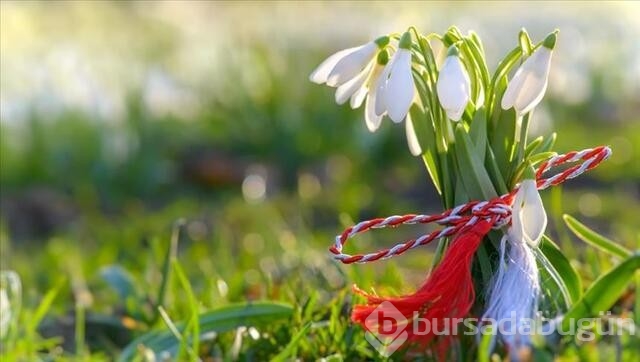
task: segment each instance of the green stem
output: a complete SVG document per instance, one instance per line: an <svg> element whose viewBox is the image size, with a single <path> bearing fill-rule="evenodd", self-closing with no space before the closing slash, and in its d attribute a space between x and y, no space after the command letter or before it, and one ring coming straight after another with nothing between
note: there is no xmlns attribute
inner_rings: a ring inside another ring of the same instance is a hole
<svg viewBox="0 0 640 362"><path fill-rule="evenodd" d="M85 308L82 301L76 301L76 311L75 315L76 319L75 324L75 334L76 352L76 356L80 356L83 360L86 358L85 351Z"/></svg>
<svg viewBox="0 0 640 362"><path fill-rule="evenodd" d="M520 139L519 137L520 148L521 154L524 155L524 152L526 147L528 135L529 124L530 120L531 112L529 112L523 117L523 121L522 126L520 132Z"/></svg>
<svg viewBox="0 0 640 362"><path fill-rule="evenodd" d="M172 263L177 257L178 245L180 236L180 232L185 222L183 219L178 219L174 224L170 241L165 257L162 272L162 279L156 302L156 313L152 321L153 324L161 318L160 312L160 308L164 305L164 301L166 296L168 285L171 275L171 267Z"/></svg>

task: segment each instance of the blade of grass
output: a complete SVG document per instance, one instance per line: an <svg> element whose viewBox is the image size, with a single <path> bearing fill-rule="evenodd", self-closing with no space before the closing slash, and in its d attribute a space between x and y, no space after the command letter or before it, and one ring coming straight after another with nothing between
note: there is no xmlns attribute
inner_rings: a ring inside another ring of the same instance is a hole
<svg viewBox="0 0 640 362"><path fill-rule="evenodd" d="M270 361L274 362L282 362L287 361L293 359L294 355L295 355L295 351L301 339L306 336L312 325L312 322L308 322L299 332L295 334L291 340L283 350Z"/></svg>
<svg viewBox="0 0 640 362"><path fill-rule="evenodd" d="M253 326L258 327L268 325L291 318L294 309L289 305L270 302L247 303L230 305L203 313L198 316L199 328L202 334L215 332L221 333L236 329L242 326L248 327ZM180 345L171 331L163 330L153 330L142 335L127 345L120 356L119 361L129 361L136 355L139 345L143 345L157 353L164 351L176 352ZM178 332L183 331L189 326L182 322L174 325Z"/></svg>
<svg viewBox="0 0 640 362"><path fill-rule="evenodd" d="M157 311L152 321L153 325L160 317L158 306L159 307L163 306L166 295L167 288L171 275L171 267L172 261L176 259L177 255L178 245L180 236L180 232L186 221L179 219L174 224L170 241L163 264L161 285L160 286L156 300L156 306L155 310Z"/></svg>
<svg viewBox="0 0 640 362"><path fill-rule="evenodd" d="M27 344L29 346L28 351L29 356L26 356L32 360L37 360L37 346L33 345L37 338L37 329L44 317L50 309L59 292L66 283L66 279L60 279L45 295L33 314L27 320L25 332Z"/></svg>
<svg viewBox="0 0 640 362"><path fill-rule="evenodd" d="M562 325L563 331L570 330L572 323L581 319L593 317L599 313L607 310L613 306L613 305L624 292L633 279L635 274L640 268L640 253L636 253L627 258L611 270L596 280L589 288L578 302L573 305L563 318Z"/></svg>
<svg viewBox="0 0 640 362"><path fill-rule="evenodd" d="M191 312L191 317L188 324L193 327L190 333L192 340L192 349L197 352L199 351L200 337L200 323L198 322L199 310L198 302L193 293L191 285L182 268L177 260L173 260L172 263L174 272L186 294Z"/></svg>
<svg viewBox="0 0 640 362"><path fill-rule="evenodd" d="M195 361L199 359L188 345L187 342L171 319L168 314L162 306L158 307L160 316L171 333L179 342L180 349L175 357L179 359L182 355L183 348L185 349L191 360Z"/></svg>
<svg viewBox="0 0 640 362"><path fill-rule="evenodd" d="M597 233L580 222L568 214L564 214L563 219L570 230L579 238L588 244L614 256L621 258L629 257L632 253L627 249L611 240Z"/></svg>
<svg viewBox="0 0 640 362"><path fill-rule="evenodd" d="M478 346L478 361L483 362L491 362L491 355L494 336L495 331L493 330L495 326L488 324L482 330L480 342Z"/></svg>
<svg viewBox="0 0 640 362"><path fill-rule="evenodd" d="M66 282L66 279L60 279L45 295L35 311L32 315L27 326L27 331L35 333L40 323L44 317L50 309L55 299L62 288Z"/></svg>
<svg viewBox="0 0 640 362"><path fill-rule="evenodd" d="M456 127L455 134L456 144L454 148L457 154L457 158L459 161L458 170L468 195L472 198L476 199L489 200L497 195L492 183L484 167L484 162L477 157L473 150L474 148L471 140L461 124Z"/></svg>
<svg viewBox="0 0 640 362"><path fill-rule="evenodd" d="M86 312L84 304L76 301L75 310L75 336L76 357L86 357L86 346L85 348L86 341L85 337L86 333L85 329L86 325Z"/></svg>

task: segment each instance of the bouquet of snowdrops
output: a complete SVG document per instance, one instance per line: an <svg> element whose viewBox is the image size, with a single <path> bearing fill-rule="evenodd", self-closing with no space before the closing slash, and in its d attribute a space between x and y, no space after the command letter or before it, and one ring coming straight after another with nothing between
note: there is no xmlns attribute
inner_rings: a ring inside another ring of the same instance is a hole
<svg viewBox="0 0 640 362"><path fill-rule="evenodd" d="M437 240L436 263L422 286L414 294L387 298L369 294L357 288L356 292L366 297L368 303L354 307L352 320L363 325L367 331L379 337L382 325L371 321L369 317L377 311L399 314L398 327L406 331L403 340L431 351L440 359L450 356L455 336L438 334L431 331L420 333L414 328L404 328L410 323L425 321L451 328L473 313L482 317L478 324L493 332L487 343L505 349L513 358L532 343L530 335L521 329L539 314L540 301L544 290L560 290L568 306L571 292L562 288L562 278L539 247L548 221L538 191L577 176L609 156L610 150L605 146L557 156L552 150L556 134L529 140L528 131L531 114L544 96L558 31L554 31L539 43L533 43L525 30L520 31L517 45L501 60L492 74L488 68L482 43L475 33L462 34L455 26L443 34L421 34L413 27L404 33L385 35L363 45L339 51L322 62L310 76L310 81L336 88L335 99L338 104L349 102L353 109L364 106L364 120L368 129L374 133L385 118L404 125L409 151L415 156L421 157L435 187L441 197L444 212L437 215L398 215L364 221L349 228L339 235L330 250L336 259L344 263L364 263L392 257L418 246ZM437 223L444 228L383 250L365 255L350 255L343 252L343 246L349 238L371 229L417 223ZM579 163L546 179L542 175L562 163ZM554 278L544 279L555 286L541 285L539 267ZM498 330L493 324L511 317L507 328Z"/></svg>

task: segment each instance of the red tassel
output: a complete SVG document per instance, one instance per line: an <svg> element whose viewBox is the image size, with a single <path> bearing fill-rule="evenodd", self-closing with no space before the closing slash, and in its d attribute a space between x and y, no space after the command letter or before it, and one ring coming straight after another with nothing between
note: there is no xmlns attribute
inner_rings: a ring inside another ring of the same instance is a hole
<svg viewBox="0 0 640 362"><path fill-rule="evenodd" d="M469 229L458 234L439 265L432 272L424 283L414 294L392 298L383 298L366 293L354 286L355 292L367 297L367 304L355 306L352 316L353 321L360 324L375 335L378 327L368 320L369 327L365 324L368 317L384 302L390 302L408 321L406 325L403 321L393 325L393 329L399 328L406 329L408 341L424 346L430 343L448 327L451 332L460 321L453 323L453 318L463 318L469 313L475 298L475 294L471 272L472 259L483 238L491 229L494 221L482 219ZM452 340L451 333L445 333L442 340L438 342L439 359L443 359ZM412 323L414 315L422 319ZM389 322L389 318L385 318L384 323ZM426 320L431 328L426 328Z"/></svg>

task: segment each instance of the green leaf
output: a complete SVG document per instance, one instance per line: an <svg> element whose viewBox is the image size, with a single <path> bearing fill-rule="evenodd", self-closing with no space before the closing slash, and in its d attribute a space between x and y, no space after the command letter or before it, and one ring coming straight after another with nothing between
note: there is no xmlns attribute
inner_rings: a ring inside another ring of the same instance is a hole
<svg viewBox="0 0 640 362"><path fill-rule="evenodd" d="M490 80L489 71L486 62L483 49L479 39L475 33L470 32L470 36L466 37L463 39L465 43L468 47L473 56L474 61L478 69L482 83L482 86L485 91L487 90L490 84Z"/></svg>
<svg viewBox="0 0 640 362"><path fill-rule="evenodd" d="M454 185L452 178L452 172L455 166L451 164L453 163L452 157L446 157L449 155L447 153L439 152L438 157L441 167L442 186L443 190L444 202L444 207L448 209L454 206Z"/></svg>
<svg viewBox="0 0 640 362"><path fill-rule="evenodd" d="M465 131L462 124L458 124L455 131L455 137L456 143L454 147L458 162L459 174L469 197L476 199L488 200L496 196L498 196L484 167L484 162L478 158L477 154L473 152L474 147L469 136Z"/></svg>
<svg viewBox="0 0 640 362"><path fill-rule="evenodd" d="M489 142L494 153L495 159L501 174L505 177L509 176L511 167L510 158L511 151L514 140L516 121L515 111L511 109L506 111L502 110L499 111L499 119L497 119L493 132L489 134ZM505 183L509 186L511 181L512 180L505 179Z"/></svg>
<svg viewBox="0 0 640 362"><path fill-rule="evenodd" d="M537 151L540 153L547 152L551 151L551 150L555 144L555 142L557 138L557 134L555 132L550 135L550 136L546 138L542 144L539 147Z"/></svg>
<svg viewBox="0 0 640 362"><path fill-rule="evenodd" d="M552 157L557 155L557 153L555 152L541 152L527 158L523 163L523 164L528 165L526 164L535 165Z"/></svg>
<svg viewBox="0 0 640 362"><path fill-rule="evenodd" d="M544 236L540 246L541 251L557 272L562 282L562 286L570 297L571 303L577 302L582 295L582 283L579 275L570 262L555 243L545 236Z"/></svg>
<svg viewBox="0 0 640 362"><path fill-rule="evenodd" d="M442 194L442 171L436 159L435 136L434 126L432 121L422 110L418 105L414 104L410 109L410 118L413 123L414 129L420 145L423 151L422 157L428 172L439 194Z"/></svg>
<svg viewBox="0 0 640 362"><path fill-rule="evenodd" d="M571 292L569 290L563 278L558 271L551 262L542 251L541 248L533 249L533 250L537 260L542 267L544 272L553 280L558 287L558 289L563 298L564 304L568 309L572 304Z"/></svg>
<svg viewBox="0 0 640 362"><path fill-rule="evenodd" d="M427 38L423 37L420 37L418 43L420 47L423 58L424 56L426 72L425 70L426 77L423 77L424 81L430 83L430 89L435 89L436 80L438 71L437 70L437 66L432 47L431 46ZM439 106L437 99L437 95L435 91L431 91L427 94L428 101L424 105L429 109L433 117L435 111Z"/></svg>
<svg viewBox="0 0 640 362"><path fill-rule="evenodd" d="M516 65L517 61L521 58L522 54L520 47L516 47L509 52L502 61L500 61L492 79L490 87L487 91L486 104L489 111L489 115L493 113L494 102L499 106L499 104L496 99L497 96L501 96L506 88L507 81L506 78L511 69ZM504 88L500 91L501 85L504 84Z"/></svg>
<svg viewBox="0 0 640 362"><path fill-rule="evenodd" d="M460 177L459 176L456 180L455 190L454 203L455 205L459 205L465 203L469 201L469 197L464 186Z"/></svg>
<svg viewBox="0 0 640 362"><path fill-rule="evenodd" d="M632 252L611 240L597 233L578 221L570 215L566 214L562 216L569 229L579 238L588 244L619 258L625 258L630 256Z"/></svg>
<svg viewBox="0 0 640 362"><path fill-rule="evenodd" d="M486 149L487 141L486 123L485 112L484 107L477 110L471 123L469 131L469 136L472 140L475 147L476 154L478 155L478 158L484 161Z"/></svg>
<svg viewBox="0 0 640 362"><path fill-rule="evenodd" d="M479 95L482 90L483 79L481 74L478 74L479 70L479 66L474 58L474 55L466 42L463 42L460 47L463 57L462 61L466 62L466 69L469 75L471 82L471 99L474 104L477 100Z"/></svg>
<svg viewBox="0 0 640 362"><path fill-rule="evenodd" d="M289 305L270 302L256 302L254 303L230 305L203 313L198 316L199 328L202 335L213 333L220 333L232 330L242 326L266 326L276 322L289 319L293 314L293 307ZM125 348L120 356L118 361L130 361L137 354L138 346L142 345L158 354L164 351L169 351L175 358L175 353L178 349L180 344L172 332L165 329L148 332L133 341ZM185 331L185 323L177 323L176 327L179 332Z"/></svg>
<svg viewBox="0 0 640 362"><path fill-rule="evenodd" d="M487 324L482 331L481 336L480 342L478 346L478 362L491 362L491 356L495 338L496 331L494 331L495 326L492 324Z"/></svg>
<svg viewBox="0 0 640 362"><path fill-rule="evenodd" d="M181 230L185 222L183 219L179 219L174 223L170 240L167 249L163 263L162 272L162 278L160 288L159 287L156 303L156 311L158 307L163 306L171 274L172 269L171 267L172 261L176 259ZM160 317L159 313L156 313L153 318L153 322L157 321Z"/></svg>
<svg viewBox="0 0 640 362"><path fill-rule="evenodd" d="M512 179L513 182L519 182L523 173L528 166L534 166L543 161L547 160L554 156L558 154L554 152L542 152L529 157L522 161L513 174Z"/></svg>
<svg viewBox="0 0 640 362"><path fill-rule="evenodd" d="M431 150L428 150L423 153L422 158L426 168L435 187L438 194L442 195L442 189L440 183L439 177L440 173L438 170L438 164L434 154Z"/></svg>
<svg viewBox="0 0 640 362"><path fill-rule="evenodd" d="M533 47L533 45L529 36L525 29L522 29L519 34L519 39L520 47L525 55L529 56L531 54Z"/></svg>
<svg viewBox="0 0 640 362"><path fill-rule="evenodd" d="M55 299L62 288L66 283L66 279L59 279L55 286L48 291L42 299L35 311L28 319L28 323L26 329L28 333L36 333L38 326L50 309Z"/></svg>
<svg viewBox="0 0 640 362"><path fill-rule="evenodd" d="M528 144L525 149L525 158L532 154L540 144L542 144L544 138L543 136L539 136Z"/></svg>
<svg viewBox="0 0 640 362"><path fill-rule="evenodd" d="M573 305L563 318L562 327L565 332L571 329L571 324L581 319L588 318L596 316L600 313L610 309L631 283L636 271L640 269L640 253L635 253L624 260L610 271L603 275L594 282L579 301Z"/></svg>
<svg viewBox="0 0 640 362"><path fill-rule="evenodd" d="M488 173L493 182L493 184L501 195L509 192L505 182L504 177L501 173L497 164L493 151L489 145L487 145L485 161L485 166Z"/></svg>
<svg viewBox="0 0 640 362"><path fill-rule="evenodd" d="M177 260L173 260L172 265L177 278L185 292L187 300L189 301L189 307L192 315L188 321L188 327L192 327L187 329L192 337L192 349L195 351L199 351L200 337L200 323L198 322L199 308L198 302L194 294L190 283L185 273Z"/></svg>
<svg viewBox="0 0 640 362"><path fill-rule="evenodd" d="M101 268L100 275L118 294L119 298L124 301L131 297L137 298L137 289L131 275L119 265L110 265Z"/></svg>
<svg viewBox="0 0 640 362"><path fill-rule="evenodd" d="M491 264L491 259L490 259L488 250L489 244L485 243L481 243L477 250L477 259L480 269L482 278L484 285L489 285L494 274Z"/></svg>

